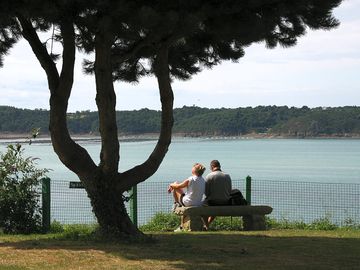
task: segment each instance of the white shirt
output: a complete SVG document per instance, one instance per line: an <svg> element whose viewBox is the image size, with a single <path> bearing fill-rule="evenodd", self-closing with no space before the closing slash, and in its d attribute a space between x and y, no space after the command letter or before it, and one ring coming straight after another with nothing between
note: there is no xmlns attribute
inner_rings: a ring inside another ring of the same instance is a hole
<svg viewBox="0 0 360 270"><path fill-rule="evenodd" d="M187 180L189 180L189 183L187 187L187 192L186 190L185 195L182 200L185 206L200 206L202 203L203 196L205 191L205 180L202 176L198 176L192 175L194 176L190 176Z"/></svg>

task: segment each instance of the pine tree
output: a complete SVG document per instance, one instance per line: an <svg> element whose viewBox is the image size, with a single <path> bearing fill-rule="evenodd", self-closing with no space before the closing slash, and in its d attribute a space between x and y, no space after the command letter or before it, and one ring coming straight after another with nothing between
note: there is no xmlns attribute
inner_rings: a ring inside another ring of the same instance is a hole
<svg viewBox="0 0 360 270"><path fill-rule="evenodd" d="M133 186L149 178L159 167L171 142L171 132L173 124L173 95L171 84L172 79L188 79L205 68L210 68L226 60L237 62L244 54L244 48L256 42L264 42L269 49L277 46L288 47L295 45L299 37L303 36L308 28L328 30L337 26L338 22L332 15L332 10L340 4L341 0L241 0L176 0L170 1L160 0L154 1L132 0L53 0L2 0L0 4L0 65L3 65L3 57L20 38L26 39L46 74L50 93L50 119L49 128L54 149L62 163L78 175L79 179L83 182L90 199L102 232L119 237L123 235L137 235L142 234L131 222L126 212L122 194ZM161 130L157 145L145 162L124 172L118 172L119 154L118 130L116 123L114 81L134 82L147 75L154 75L157 79L162 107ZM99 165L95 163L85 149L73 141L69 134L66 121L67 106L73 84L76 49L88 54L94 53L95 61L84 60L84 71L94 75L96 83L96 99L99 115L99 129L102 139ZM40 39L39 32L50 32L53 27L55 31L54 39L62 45L62 55L54 55L47 44ZM56 60L61 57L63 66L58 70Z"/></svg>

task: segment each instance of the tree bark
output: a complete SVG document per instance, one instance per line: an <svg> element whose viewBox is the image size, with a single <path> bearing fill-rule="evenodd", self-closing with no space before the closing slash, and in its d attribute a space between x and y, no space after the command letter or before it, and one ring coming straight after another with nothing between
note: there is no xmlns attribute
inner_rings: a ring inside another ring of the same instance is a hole
<svg viewBox="0 0 360 270"><path fill-rule="evenodd" d="M128 190L133 186L146 180L156 172L165 156L171 143L172 128L174 120L173 117L173 102L174 98L171 83L168 59L168 44L164 44L158 51L155 61L155 74L157 78L162 107L160 136L156 145L153 151L145 162L121 174L120 177L127 180L119 183L118 188L121 190Z"/></svg>
<svg viewBox="0 0 360 270"><path fill-rule="evenodd" d="M118 237L143 235L131 221L127 213L124 202L123 193L135 185L147 179L156 172L168 150L171 140L171 135L173 123L173 95L171 84L168 61L168 45L162 46L158 51L155 61L155 72L158 82L162 106L161 131L156 147L145 162L123 173L117 172L120 158L118 136L116 120L116 97L112 80L111 49L113 38L105 19L100 23L95 42L95 76L97 93L96 102L98 107L100 132L102 140L100 158L100 163L97 167L85 149L73 141L68 131L66 118L68 103L73 84L75 56L75 36L73 23L64 21L60 25L61 34L63 39L63 59L61 75L58 72L56 66L38 36L30 21L20 17L20 23L23 29L23 34L29 43L47 75L50 92L50 122L49 127L54 149L63 164L76 173L85 186L102 233L108 236Z"/></svg>
<svg viewBox="0 0 360 270"><path fill-rule="evenodd" d="M68 102L73 84L73 77L75 57L75 41L73 24L69 21L64 20L60 24L60 28L63 39L63 61L61 74L59 75L56 65L48 53L46 48L40 40L35 30L32 25L31 21L22 16L18 16L21 27L23 31L23 35L30 45L35 55L39 61L47 76L48 84L51 95L50 98L50 119L49 128L54 150L63 164L78 175L83 180L87 179L96 171L96 166L89 155L86 150L72 140L67 129L66 115Z"/></svg>
<svg viewBox="0 0 360 270"><path fill-rule="evenodd" d="M116 118L116 97L114 89L112 73L111 52L114 37L110 32L107 19L103 19L100 24L95 39L95 68L96 90L97 92L96 97L96 101L98 109L99 119L99 129L101 136L101 140L100 167L104 174L113 176L118 173L119 153L119 145Z"/></svg>
<svg viewBox="0 0 360 270"><path fill-rule="evenodd" d="M130 220L125 207L122 194L133 186L149 178L159 167L166 153L171 142L171 133L173 122L173 95L170 82L168 60L168 50L165 46L159 50L156 60L155 68L159 86L162 106L162 115L161 132L156 147L148 159L142 164L124 173L117 173L117 165L118 157L114 151L118 151L117 145L118 145L117 133L114 133L113 125L116 125L115 112L115 104L112 98L115 95L112 83L110 86L108 79L111 73L111 69L109 69L110 56L109 52L110 40L104 36L99 38L99 44L96 59L95 68L97 88L97 102L99 111L100 129L102 140L102 149L101 162L96 176L93 183L94 187L88 193L91 200L94 212L100 225L101 230L103 234L116 236L129 235L135 236L142 234L134 224Z"/></svg>
<svg viewBox="0 0 360 270"><path fill-rule="evenodd" d="M127 213L123 197L124 190L120 190L116 189L116 183L124 179L119 179L118 166L120 157L119 152L120 147L119 145L116 118L116 97L113 84L111 57L111 49L113 42L113 36L108 27L109 19L103 18L99 24L97 33L95 39L95 66L96 96L96 103L98 108L99 120L99 129L101 137L101 142L100 163L87 188L87 191L96 217L100 226L101 233L107 237L113 237L117 238L125 236L136 236L143 235L131 221Z"/></svg>

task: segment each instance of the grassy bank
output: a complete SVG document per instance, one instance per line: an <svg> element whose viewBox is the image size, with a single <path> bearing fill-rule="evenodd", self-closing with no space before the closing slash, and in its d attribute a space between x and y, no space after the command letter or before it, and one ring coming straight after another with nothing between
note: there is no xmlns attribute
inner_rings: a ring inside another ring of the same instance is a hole
<svg viewBox="0 0 360 270"><path fill-rule="evenodd" d="M359 269L358 263L360 251L360 230L342 230L338 229L330 231L284 230L273 230L257 232L212 232L190 233L153 233L154 242L148 243L107 243L91 240L85 236L74 240L68 235L61 233L55 234L22 236L0 235L0 270L35 269L149 269L155 270L162 269L252 269L342 269Z"/></svg>

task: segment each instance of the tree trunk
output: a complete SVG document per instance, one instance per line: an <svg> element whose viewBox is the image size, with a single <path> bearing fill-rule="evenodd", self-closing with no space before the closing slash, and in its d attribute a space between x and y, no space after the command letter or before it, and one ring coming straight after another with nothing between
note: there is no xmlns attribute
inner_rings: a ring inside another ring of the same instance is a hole
<svg viewBox="0 0 360 270"><path fill-rule="evenodd" d="M168 45L165 44L158 50L155 61L155 72L158 82L160 97L162 106L161 127L159 139L152 153L144 163L133 168L121 174L128 181L122 181L117 187L123 190L127 190L133 186L146 180L156 172L165 156L171 143L172 129L174 120L173 117L173 102L174 98L171 83L168 59Z"/></svg>
<svg viewBox="0 0 360 270"><path fill-rule="evenodd" d="M115 95L112 83L110 86L108 78L111 71L108 66L110 57L110 50L106 47L111 45L107 37L99 37L99 42L97 50L95 73L97 85L97 102L99 110L100 128L102 140L102 149L101 162L96 175L92 181L90 181L91 185L87 190L92 203L93 209L103 234L118 237L125 235L137 236L142 234L129 218L124 204L123 193L138 183L144 181L156 172L166 153L171 142L171 133L173 122L172 110L173 104L173 95L170 82L168 62L168 51L167 47L163 47L158 53L156 61L156 74L158 81L160 94L162 105L162 116L161 131L158 142L153 152L147 160L142 164L124 173L117 173L117 167L118 153L118 140L114 138L114 124L116 120L112 112L115 113L115 104L112 98ZM102 113L111 117L101 117ZM104 155L108 150L110 155Z"/></svg>
<svg viewBox="0 0 360 270"><path fill-rule="evenodd" d="M23 35L28 41L47 75L51 95L50 100L50 122L49 127L54 149L63 164L76 173L84 185L90 199L93 211L99 223L101 232L105 235L120 238L127 236L143 236L142 232L132 223L127 213L124 202L123 193L135 185L146 180L156 172L168 150L171 140L171 135L173 123L173 95L171 87L168 62L168 49L167 45L162 46L159 50L155 60L155 72L158 82L162 106L161 132L155 149L144 163L133 168L123 173L118 173L119 155L119 145L116 121L116 98L112 80L111 49L113 37L109 31L106 19L101 23L95 41L96 52L95 61L95 75L97 92L96 99L99 112L99 124L102 141L100 157L100 165L96 165L86 150L72 140L67 127L67 106L73 84L73 77L75 57L75 43L74 28L71 22L64 21L60 26L63 39L63 57L61 74L58 73L56 66L38 36L30 21L24 18L19 18L23 31Z"/></svg>
<svg viewBox="0 0 360 270"><path fill-rule="evenodd" d="M119 155L119 145L116 118L116 97L114 89L112 74L111 51L114 37L109 29L109 18L104 18L99 24L97 33L95 39L95 60L96 100L99 116L99 129L101 137L101 144L100 163L95 176L90 183L87 191L96 217L100 226L101 231L104 235L109 236L120 237L126 235L138 236L143 234L138 229L131 221L127 213L124 202L123 195L124 190L116 188L117 183L127 181L118 173Z"/></svg>
<svg viewBox="0 0 360 270"><path fill-rule="evenodd" d="M93 174L96 169L96 166L89 155L86 150L72 140L67 129L66 116L68 103L73 83L73 76L75 57L75 37L73 24L69 21L64 20L60 25L61 32L63 39L63 62L60 76L54 62L41 41L38 36L30 21L22 16L18 17L22 29L22 33L24 37L29 43L35 55L46 73L50 92L50 119L49 128L54 150L63 164L78 175L81 179L85 179Z"/></svg>
<svg viewBox="0 0 360 270"><path fill-rule="evenodd" d="M143 236L143 234L131 221L127 212L124 202L123 194L116 191L114 184L119 179L110 179L105 175L100 173L96 175L90 185L91 185L87 190L95 216L96 216L100 229L101 234L107 238L120 239L126 237L136 237Z"/></svg>

